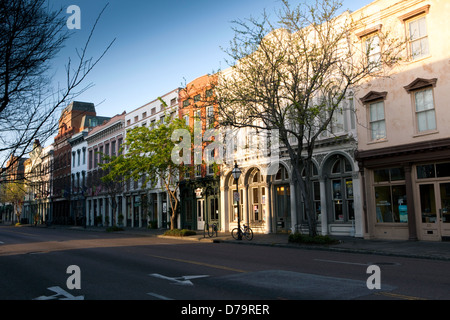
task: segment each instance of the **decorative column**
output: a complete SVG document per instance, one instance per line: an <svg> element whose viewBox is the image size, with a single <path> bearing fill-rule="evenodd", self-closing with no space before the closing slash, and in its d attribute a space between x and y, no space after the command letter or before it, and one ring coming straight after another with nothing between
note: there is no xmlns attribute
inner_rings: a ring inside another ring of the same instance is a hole
<svg viewBox="0 0 450 320"><path fill-rule="evenodd" d="M298 223L298 219L297 214L298 212L302 212L301 208L296 209L296 189L295 185L292 180L290 183L290 194L291 220L291 229L293 234L296 230L296 226ZM276 194L276 191L273 192Z"/></svg>
<svg viewBox="0 0 450 320"><path fill-rule="evenodd" d="M326 185L327 177L323 176L319 178L320 190L320 196L321 216L321 234L323 235L327 235L328 233L328 226L327 205L327 198Z"/></svg>
<svg viewBox="0 0 450 320"><path fill-rule="evenodd" d="M353 200L355 220L354 221L355 232L354 236L357 237L363 237L363 211L362 207L361 186L361 181L360 181L358 172L354 172L352 176L353 184Z"/></svg>
<svg viewBox="0 0 450 320"><path fill-rule="evenodd" d="M406 188L407 204L408 226L409 236L409 240L417 240L418 238L417 236L416 219L414 202L413 185L412 177L411 173L412 169L412 165L409 163L404 166L405 178Z"/></svg>

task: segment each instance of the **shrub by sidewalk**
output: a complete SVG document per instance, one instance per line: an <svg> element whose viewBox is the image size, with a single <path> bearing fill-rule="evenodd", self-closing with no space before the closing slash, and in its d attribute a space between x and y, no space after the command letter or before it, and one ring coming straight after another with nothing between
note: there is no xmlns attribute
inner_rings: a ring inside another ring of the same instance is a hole
<svg viewBox="0 0 450 320"><path fill-rule="evenodd" d="M164 235L167 236L175 236L182 237L187 236L196 235L196 232L192 230L184 229L175 229L171 230L168 230L164 232Z"/></svg>
<svg viewBox="0 0 450 320"><path fill-rule="evenodd" d="M339 241L330 237L331 236L325 235L317 235L313 237L312 236L299 233L293 233L295 234L290 234L288 240L290 243L311 244L330 245L339 243Z"/></svg>

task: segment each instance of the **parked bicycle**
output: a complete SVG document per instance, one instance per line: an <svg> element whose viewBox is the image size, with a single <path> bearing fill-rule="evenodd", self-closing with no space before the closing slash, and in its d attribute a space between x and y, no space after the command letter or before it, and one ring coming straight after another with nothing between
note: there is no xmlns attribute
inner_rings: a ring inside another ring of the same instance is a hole
<svg viewBox="0 0 450 320"><path fill-rule="evenodd" d="M253 238L253 232L251 228L247 225L243 224L245 225L239 229L237 227L233 229L231 233L233 238L236 240L244 238L248 240L252 240ZM238 235L241 234L241 236Z"/></svg>
<svg viewBox="0 0 450 320"><path fill-rule="evenodd" d="M218 224L216 223L209 224L205 222L204 227L204 237L206 237L206 233L209 237L213 237L215 233L216 238L218 235Z"/></svg>

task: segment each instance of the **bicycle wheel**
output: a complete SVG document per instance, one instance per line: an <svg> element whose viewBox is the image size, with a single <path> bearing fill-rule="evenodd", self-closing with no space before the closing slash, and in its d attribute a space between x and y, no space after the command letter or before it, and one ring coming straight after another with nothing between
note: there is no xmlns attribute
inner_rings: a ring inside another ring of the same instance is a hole
<svg viewBox="0 0 450 320"><path fill-rule="evenodd" d="M251 228L246 228L245 231L244 235L246 239L250 241L251 240L253 239L253 232Z"/></svg>
<svg viewBox="0 0 450 320"><path fill-rule="evenodd" d="M239 236L240 230L238 228L234 228L231 233L232 237L236 240L240 239L239 238Z"/></svg>
<svg viewBox="0 0 450 320"><path fill-rule="evenodd" d="M208 235L209 237L213 237L214 236L215 224L213 224L209 226L208 229Z"/></svg>

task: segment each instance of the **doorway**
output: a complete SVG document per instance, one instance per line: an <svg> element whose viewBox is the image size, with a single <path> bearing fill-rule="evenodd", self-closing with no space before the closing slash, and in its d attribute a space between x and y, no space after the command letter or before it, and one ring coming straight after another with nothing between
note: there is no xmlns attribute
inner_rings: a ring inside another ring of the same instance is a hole
<svg viewBox="0 0 450 320"><path fill-rule="evenodd" d="M291 228L291 217L290 194L290 185L276 185L276 196L275 194L276 214L277 219L276 232L281 233L288 232Z"/></svg>
<svg viewBox="0 0 450 320"><path fill-rule="evenodd" d="M203 199L198 199L197 202L197 229L199 230L203 230L204 228L205 219L204 208L204 204L205 200Z"/></svg>
<svg viewBox="0 0 450 320"><path fill-rule="evenodd" d="M422 236L424 240L450 240L450 182L431 182L429 183L419 184L419 197L420 205L419 205Z"/></svg>

